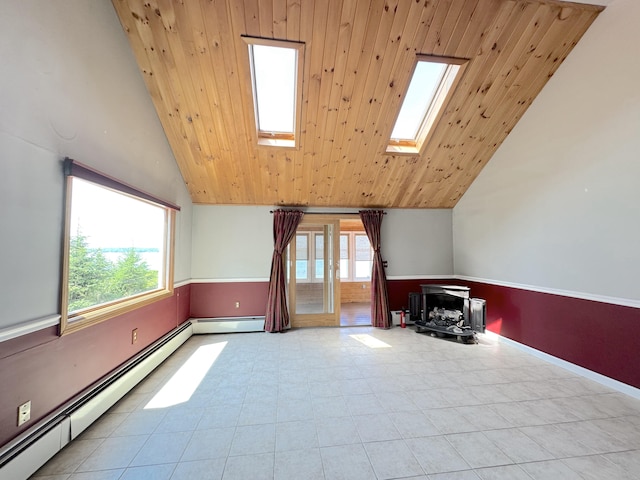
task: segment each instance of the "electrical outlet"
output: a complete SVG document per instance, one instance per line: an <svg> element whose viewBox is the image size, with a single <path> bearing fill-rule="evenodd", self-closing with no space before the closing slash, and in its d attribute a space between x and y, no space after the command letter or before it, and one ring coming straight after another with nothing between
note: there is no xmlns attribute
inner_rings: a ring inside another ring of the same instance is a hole
<svg viewBox="0 0 640 480"><path fill-rule="evenodd" d="M23 404L18 407L18 414L17 425L20 426L30 420L31 401L27 401L27 402Z"/></svg>
<svg viewBox="0 0 640 480"><path fill-rule="evenodd" d="M138 336L137 331L138 330L137 328L132 330L132 335L131 340L132 344L135 344L137 341Z"/></svg>
<svg viewBox="0 0 640 480"><path fill-rule="evenodd" d="M238 302L235 302L235 308L239 308L240 306L240 302L236 301Z"/></svg>

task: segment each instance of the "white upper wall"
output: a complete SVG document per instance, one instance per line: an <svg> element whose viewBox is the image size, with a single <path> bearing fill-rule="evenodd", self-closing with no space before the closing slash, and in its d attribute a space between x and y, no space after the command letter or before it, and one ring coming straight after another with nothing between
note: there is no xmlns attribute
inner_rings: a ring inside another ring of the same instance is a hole
<svg viewBox="0 0 640 480"><path fill-rule="evenodd" d="M0 266L3 282L0 292L0 328L59 313L59 294L64 195L63 190L62 158L70 157L182 207L177 219L175 280L190 279L191 231L191 201L122 28L110 1L66 0L62 2L45 2L34 0L3 0L0 4L0 160L0 217L2 221L0 240Z"/></svg>
<svg viewBox="0 0 640 480"><path fill-rule="evenodd" d="M193 226L192 275L194 280L248 280L265 281L269 279L273 245L273 217L269 212L273 208L246 206L214 206L194 205L193 210ZM382 223L382 258L388 261L387 276L391 277L441 275L452 275L453 268L451 210L401 210L389 209ZM322 208L321 212L340 213L353 213L354 209L330 209ZM306 209L311 213L319 209Z"/></svg>
<svg viewBox="0 0 640 480"><path fill-rule="evenodd" d="M615 0L598 17L455 208L453 216L455 274L486 279L626 299L640 300L640 284L636 278L640 262L640 70L640 3L636 0Z"/></svg>
<svg viewBox="0 0 640 480"><path fill-rule="evenodd" d="M388 261L387 276L391 278L398 277L406 277L451 276L453 272L452 225L452 209L388 209L382 224L382 251L383 259Z"/></svg>
<svg viewBox="0 0 640 480"><path fill-rule="evenodd" d="M273 245L273 219L269 212L272 208L261 206L223 206L193 205L192 253L192 262L191 271L193 280L253 280L260 281L269 279Z"/></svg>

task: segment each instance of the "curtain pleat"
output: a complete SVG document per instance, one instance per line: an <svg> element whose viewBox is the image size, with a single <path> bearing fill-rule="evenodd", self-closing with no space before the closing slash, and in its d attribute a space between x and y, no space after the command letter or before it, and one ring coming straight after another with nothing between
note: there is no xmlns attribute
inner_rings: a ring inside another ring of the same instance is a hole
<svg viewBox="0 0 640 480"><path fill-rule="evenodd" d="M384 212L379 210L365 210L359 212L362 221L367 235L374 252L371 280L371 316L372 326L385 329L389 328L391 324L386 276L380 249L381 245L381 225Z"/></svg>
<svg viewBox="0 0 640 480"><path fill-rule="evenodd" d="M287 306L286 293L286 275L283 254L287 246L294 236L297 228L303 216L303 212L298 210L277 210L273 212L274 221L273 225L274 243L274 250L272 260L264 330L268 332L280 332L289 326L289 314Z"/></svg>

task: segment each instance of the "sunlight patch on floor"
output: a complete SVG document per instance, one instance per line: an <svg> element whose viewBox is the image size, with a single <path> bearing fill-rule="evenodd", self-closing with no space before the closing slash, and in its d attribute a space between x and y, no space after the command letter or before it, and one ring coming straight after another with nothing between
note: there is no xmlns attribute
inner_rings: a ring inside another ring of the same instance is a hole
<svg viewBox="0 0 640 480"><path fill-rule="evenodd" d="M151 409L164 408L187 402L191 397L211 367L227 344L227 342L223 342L199 347L171 378L167 382L162 388L147 404L143 409Z"/></svg>
<svg viewBox="0 0 640 480"><path fill-rule="evenodd" d="M370 348L391 348L391 345L388 344L368 334L353 334L355 335L350 335L350 337L360 342Z"/></svg>

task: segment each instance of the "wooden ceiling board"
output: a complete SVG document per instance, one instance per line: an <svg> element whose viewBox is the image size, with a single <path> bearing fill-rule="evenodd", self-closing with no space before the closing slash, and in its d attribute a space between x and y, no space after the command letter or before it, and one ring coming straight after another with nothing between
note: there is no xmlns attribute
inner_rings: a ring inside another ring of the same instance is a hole
<svg viewBox="0 0 640 480"><path fill-rule="evenodd" d="M340 184L336 180L336 168L339 162L336 158L340 151L335 149L341 143L343 130L340 125L346 120L346 109L341 109L341 105L348 100L347 93L354 77L347 70L349 65L356 62L349 61L352 52L356 53L358 49L357 45L361 45L364 28L354 31L353 17L357 14L355 0L350 0L343 4L339 30L337 34L337 41L335 55L336 61L332 71L332 83L327 108L326 122L323 130L325 134L323 138L322 154L327 164L326 173L326 179L323 183L321 198L332 198L334 187ZM365 22L360 22L355 25L364 27ZM367 11L362 11L360 15L366 15ZM345 112L341 116L340 112Z"/></svg>
<svg viewBox="0 0 640 480"><path fill-rule="evenodd" d="M399 6L407 6L410 2L400 2L400 4L388 5L389 9L385 9L380 22L372 54L364 60L368 62L366 79L359 102L360 107L354 125L355 135L351 138L346 154L347 158L360 158L361 162L349 162L343 178L350 178L352 185L348 188L343 188L342 198L350 205L355 205L360 202L367 203L367 197L371 195L372 189L368 183L375 178L371 173L371 168L377 157L367 155L368 147L380 139L381 133L374 119L380 110L385 92L394 88L390 79L392 63L395 58L400 45L401 30L407 23L409 9L395 8ZM376 173L382 174L380 170Z"/></svg>
<svg viewBox="0 0 640 480"><path fill-rule="evenodd" d="M344 182L343 179L348 178L346 172L351 165L353 160L348 156L348 150L355 130L346 126L352 125L358 114L358 107L362 99L362 95L366 74L358 74L367 68L367 64L363 62L373 54L369 48L377 32L377 26L383 11L384 2L380 1L370 6L365 2L358 2L355 14L351 21L351 33L350 46L347 52L342 51L341 56L346 56L344 75L335 79L341 88L340 102L333 107L337 109L336 116L336 125L333 131L329 131L325 136L331 144L329 150L329 168L325 181L330 185L329 198L344 198L348 191L350 182ZM366 17L366 21L361 20Z"/></svg>
<svg viewBox="0 0 640 480"><path fill-rule="evenodd" d="M303 187L307 200L310 204L317 203L316 197L320 196L318 192L322 189L319 173L322 169L323 156L319 154L322 144L322 130L325 125L326 111L326 104L322 105L330 91L333 75L331 71L335 52L336 36L333 30L339 20L340 8L340 2L335 0L324 1L318 0L315 5L313 28L313 34L311 38L311 45L323 44L323 48L310 48L308 57L310 66L307 89L307 114L303 140L306 149L311 155L305 155L305 165L302 173Z"/></svg>
<svg viewBox="0 0 640 480"><path fill-rule="evenodd" d="M453 208L596 17L603 7L549 0L112 0L124 29L194 204L283 205L370 208ZM258 146L247 46L243 36L303 42L305 46L302 83L301 126L297 148ZM419 155L389 154L385 150L419 53L468 59L466 70Z"/></svg>
<svg viewBox="0 0 640 480"><path fill-rule="evenodd" d="M337 179L342 178L343 172L339 169L346 165L343 146L345 138L348 138L345 127L351 110L352 100L357 87L356 82L357 66L362 52L361 47L366 44L365 39L373 19L370 14L373 10L362 2L351 1L343 11L339 32L339 39L336 51L338 59L333 76L333 83L325 132L323 154L328 165L324 182L325 186L326 198L334 198L342 183ZM367 20L355 22L355 18Z"/></svg>

